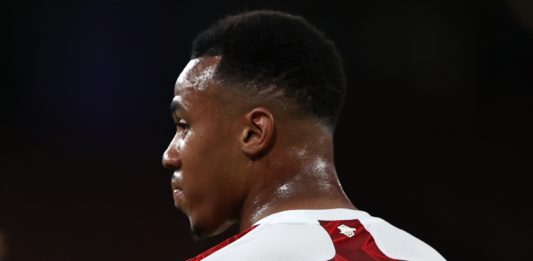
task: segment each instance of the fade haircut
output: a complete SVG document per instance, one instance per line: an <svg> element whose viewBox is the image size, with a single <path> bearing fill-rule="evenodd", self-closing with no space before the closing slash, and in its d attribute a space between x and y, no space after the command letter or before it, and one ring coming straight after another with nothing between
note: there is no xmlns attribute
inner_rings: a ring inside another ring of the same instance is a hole
<svg viewBox="0 0 533 261"><path fill-rule="evenodd" d="M206 56L222 56L214 77L225 85L253 88L260 92L268 88L274 87L275 91L283 93L283 97L295 102L304 112L315 116L328 126L334 129L343 106L346 89L346 83L341 58L332 41L326 38L324 34L301 17L276 11L261 10L246 12L232 16L228 16L216 22L208 29L198 34L193 42L191 59Z"/></svg>

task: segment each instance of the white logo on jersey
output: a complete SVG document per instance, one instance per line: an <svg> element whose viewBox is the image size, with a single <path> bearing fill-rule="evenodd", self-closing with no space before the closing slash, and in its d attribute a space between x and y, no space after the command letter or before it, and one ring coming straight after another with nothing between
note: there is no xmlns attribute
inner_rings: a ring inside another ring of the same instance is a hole
<svg viewBox="0 0 533 261"><path fill-rule="evenodd" d="M337 227L339 229L340 233L345 235L346 236L351 238L352 237L355 235L355 230L357 229L349 227L343 224Z"/></svg>

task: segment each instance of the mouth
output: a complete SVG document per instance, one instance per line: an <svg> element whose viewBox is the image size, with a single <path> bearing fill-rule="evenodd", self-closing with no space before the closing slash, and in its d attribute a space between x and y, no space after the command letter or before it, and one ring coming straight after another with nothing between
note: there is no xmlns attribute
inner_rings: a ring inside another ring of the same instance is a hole
<svg viewBox="0 0 533 261"><path fill-rule="evenodd" d="M183 196L183 190L181 184L181 173L177 172L174 172L174 173L171 180L171 184L172 194L174 201L176 207L178 207L178 202Z"/></svg>
<svg viewBox="0 0 533 261"><path fill-rule="evenodd" d="M178 189L173 189L172 193L173 197L174 200L177 205L178 200L182 197L183 191Z"/></svg>

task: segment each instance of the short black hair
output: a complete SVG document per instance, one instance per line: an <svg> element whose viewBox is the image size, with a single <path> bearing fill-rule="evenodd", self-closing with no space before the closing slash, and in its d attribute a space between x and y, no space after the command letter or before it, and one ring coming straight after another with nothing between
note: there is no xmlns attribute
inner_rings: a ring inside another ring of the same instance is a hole
<svg viewBox="0 0 533 261"><path fill-rule="evenodd" d="M217 21L208 29L199 33L193 42L191 59L206 56L222 56L214 76L223 81L243 86L251 86L243 83L251 83L254 87L259 89L274 86L284 93L284 97L293 99L301 108L322 120L331 127L335 127L344 103L346 84L341 58L332 41L326 38L323 33L310 24L302 17L276 11L261 10L245 12L237 15L229 16Z"/></svg>

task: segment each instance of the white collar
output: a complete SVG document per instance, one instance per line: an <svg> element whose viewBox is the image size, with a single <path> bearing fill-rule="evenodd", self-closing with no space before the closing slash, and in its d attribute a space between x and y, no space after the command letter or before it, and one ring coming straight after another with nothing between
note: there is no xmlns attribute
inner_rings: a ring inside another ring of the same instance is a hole
<svg viewBox="0 0 533 261"><path fill-rule="evenodd" d="M308 209L288 210L275 213L261 219L253 225L284 223L290 223L313 224L318 224L318 221L350 220L357 219L361 219L371 217L368 213L363 211L343 208L336 208L332 209Z"/></svg>

